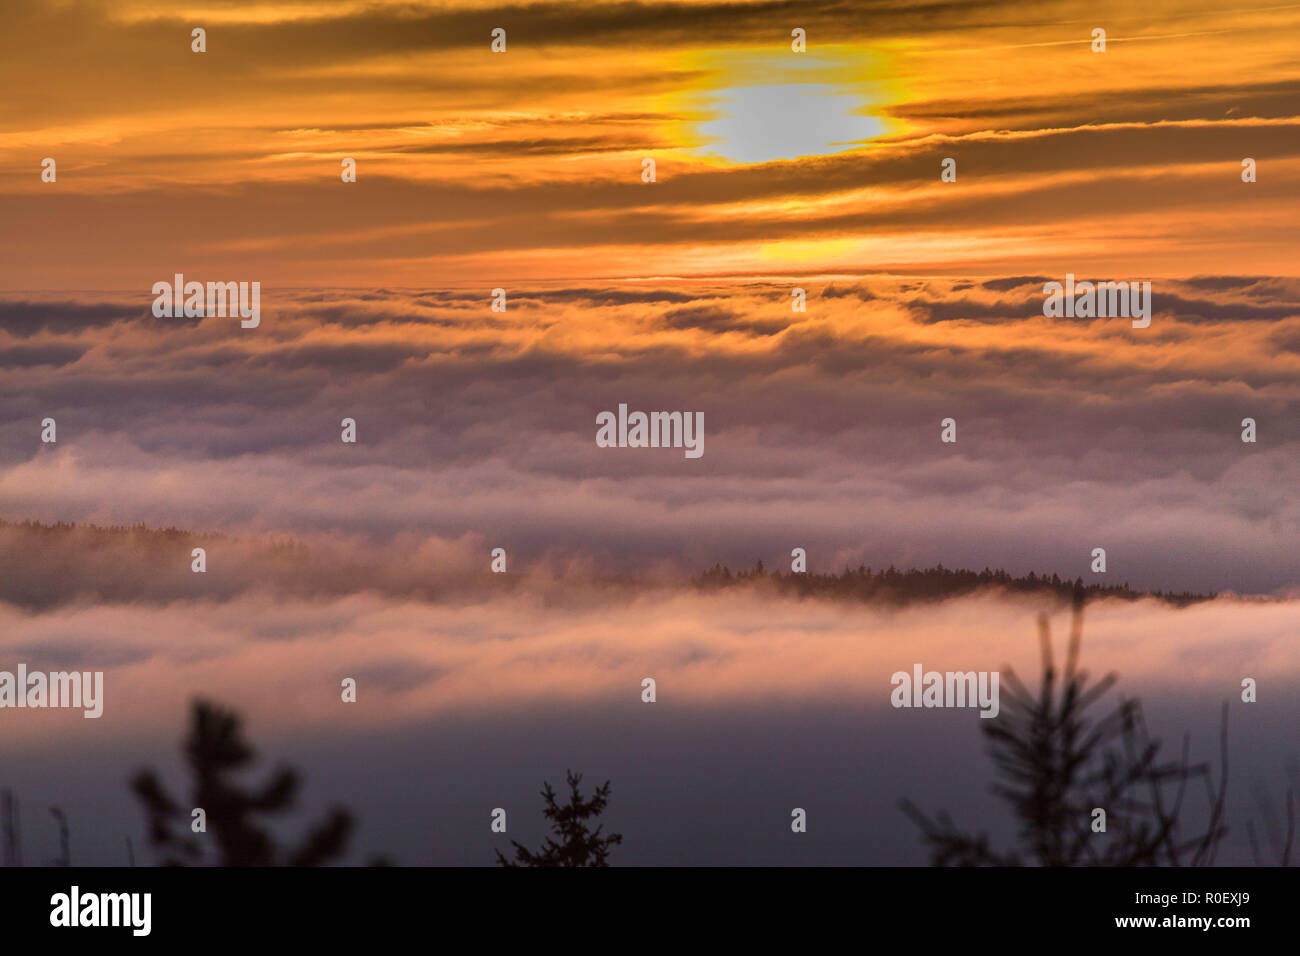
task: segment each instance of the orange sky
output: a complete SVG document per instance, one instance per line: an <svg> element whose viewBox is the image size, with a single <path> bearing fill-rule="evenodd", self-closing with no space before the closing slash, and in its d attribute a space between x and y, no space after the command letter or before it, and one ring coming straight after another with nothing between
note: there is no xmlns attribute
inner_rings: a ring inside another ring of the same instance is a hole
<svg viewBox="0 0 1300 956"><path fill-rule="evenodd" d="M1124 277L1219 273L1295 275L1300 147L1300 4L1227 9L1217 4L881 4L737 3L496 5L491 3L284 2L16 2L7 5L0 78L13 94L0 103L0 289L144 288L174 272L300 285L492 285L522 279L714 274L824 274L875 271L982 274L1105 272ZM358 183L340 181L340 158L357 159ZM1259 161L1258 183L1241 183L1241 159ZM207 29L207 53L190 52L192 27ZM957 159L957 183L940 183L940 162ZM41 159L57 160L57 183L40 181ZM490 52L490 32L507 29L507 52ZM807 30L807 53L791 52L792 28ZM1090 50L1092 28L1107 29L1107 51ZM641 182L643 158L656 159L657 183Z"/></svg>

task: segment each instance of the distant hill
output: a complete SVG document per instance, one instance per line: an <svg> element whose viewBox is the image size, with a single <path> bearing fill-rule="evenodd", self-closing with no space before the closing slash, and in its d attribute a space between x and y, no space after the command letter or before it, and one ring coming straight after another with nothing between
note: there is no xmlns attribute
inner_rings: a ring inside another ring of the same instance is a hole
<svg viewBox="0 0 1300 956"><path fill-rule="evenodd" d="M718 564L693 580L700 589L713 590L747 584L763 586L784 594L841 599L902 606L910 604L931 602L987 590L1033 595L1052 595L1064 602L1071 600L1076 588L1082 590L1085 600L1106 597L1134 600L1144 597L1152 597L1178 607L1212 599L1216 595L1186 592L1132 591L1126 583L1120 585L1084 584L1082 578L1061 579L1057 574L1014 576L1005 571L986 568L980 572L936 566L922 569L897 570L893 565L878 571L862 566L839 573L785 573L769 571L760 560L753 569L735 572Z"/></svg>
<svg viewBox="0 0 1300 956"><path fill-rule="evenodd" d="M219 534L196 533L172 527L161 529L142 524L105 526L67 522L0 521L0 600L31 609L43 609L78 600L96 603L114 603L140 600L163 602L199 597L220 599L263 583L297 584L296 579L311 579L297 568L311 568L307 549L291 539L245 542ZM197 546L209 551L210 572L202 576L191 573L191 552Z"/></svg>
<svg viewBox="0 0 1300 956"><path fill-rule="evenodd" d="M340 595L368 591L426 601L471 599L521 587L550 595L612 593L681 583L627 573L583 577L545 570L533 578L487 574L486 562L448 550L435 563L412 559L412 552L380 543L363 547L352 541L306 543L287 537L235 537L170 528L156 529L140 524L107 527L64 522L0 521L0 601L38 610L76 601L93 603L166 602L199 598L221 600L258 589L302 596ZM784 574L767 570L760 560L754 568L734 573L720 564L689 581L703 590L740 585L761 586L792 597L813 596L894 605L930 602L988 589L1014 594L1051 595L1068 602L1077 584L1087 598L1106 597L1133 599L1150 596L1180 607L1215 597L1207 594L1131 591L1127 584L1111 586L1030 574L1022 577L988 569L978 572L937 567L911 570L858 568L835 574ZM191 571L191 552L196 546L207 549L207 572L198 576Z"/></svg>

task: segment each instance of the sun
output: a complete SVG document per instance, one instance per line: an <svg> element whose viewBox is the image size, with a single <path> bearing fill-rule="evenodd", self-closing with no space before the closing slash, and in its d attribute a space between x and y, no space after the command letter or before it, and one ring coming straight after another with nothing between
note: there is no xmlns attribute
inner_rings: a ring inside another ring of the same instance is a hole
<svg viewBox="0 0 1300 956"><path fill-rule="evenodd" d="M881 136L898 131L902 125L888 116L888 106L901 100L901 91L891 79L884 52L833 47L816 54L773 53L769 50L712 51L691 53L692 63L708 80L691 93L699 118L691 133L701 155L719 157L736 164L754 164L832 154L864 146Z"/></svg>
<svg viewBox="0 0 1300 956"><path fill-rule="evenodd" d="M879 117L854 113L862 105L857 96L820 84L768 85L732 88L718 91L720 117L700 124L700 134L713 142L712 150L732 161L749 164L829 154L853 148L882 134L884 125Z"/></svg>

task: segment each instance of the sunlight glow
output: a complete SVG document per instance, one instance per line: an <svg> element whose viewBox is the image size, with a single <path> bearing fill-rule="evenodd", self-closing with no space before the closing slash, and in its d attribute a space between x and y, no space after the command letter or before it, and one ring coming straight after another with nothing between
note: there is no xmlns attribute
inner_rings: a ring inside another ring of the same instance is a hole
<svg viewBox="0 0 1300 956"><path fill-rule="evenodd" d="M738 162L757 163L834 153L853 148L882 133L885 129L880 119L855 113L863 105L857 97L820 84L766 85L719 90L723 116L701 124L701 134L717 142L710 149Z"/></svg>

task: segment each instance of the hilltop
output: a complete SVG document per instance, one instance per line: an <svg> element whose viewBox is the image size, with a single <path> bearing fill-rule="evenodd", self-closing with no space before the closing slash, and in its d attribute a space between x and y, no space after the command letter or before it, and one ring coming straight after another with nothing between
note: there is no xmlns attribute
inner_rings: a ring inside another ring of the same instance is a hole
<svg viewBox="0 0 1300 956"><path fill-rule="evenodd" d="M1054 596L1069 602L1077 588L1082 591L1085 600L1108 597L1131 600L1152 597L1178 607L1213 599L1214 594L1132 590L1127 583L1117 585L1085 584L1082 578L1063 579L1054 573L1050 577L1032 572L1018 578L1005 571L986 568L982 571L946 568L941 564L929 568L900 570L891 565L886 569L877 571L865 566L834 573L784 573L767 570L760 559L752 569L734 573L719 563L693 580L698 588L712 590L747 584L770 587L781 593L804 597L810 596L897 605L931 602L987 590L999 590L1007 593Z"/></svg>

